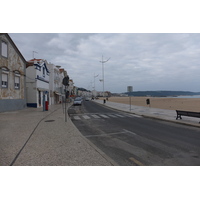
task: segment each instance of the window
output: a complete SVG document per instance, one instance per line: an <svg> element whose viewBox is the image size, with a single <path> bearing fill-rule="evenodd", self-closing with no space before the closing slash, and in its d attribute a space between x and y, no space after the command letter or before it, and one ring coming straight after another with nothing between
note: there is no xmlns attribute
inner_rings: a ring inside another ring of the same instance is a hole
<svg viewBox="0 0 200 200"><path fill-rule="evenodd" d="M7 58L8 56L8 46L6 42L2 41L1 46L1 55Z"/></svg>
<svg viewBox="0 0 200 200"><path fill-rule="evenodd" d="M43 67L43 77L45 77L45 67Z"/></svg>
<svg viewBox="0 0 200 200"><path fill-rule="evenodd" d="M14 82L15 89L20 89L20 77L19 76L15 76L15 84Z"/></svg>
<svg viewBox="0 0 200 200"><path fill-rule="evenodd" d="M20 89L20 75L19 71L15 71L14 76L15 74L14 79L14 88L16 89Z"/></svg>
<svg viewBox="0 0 200 200"><path fill-rule="evenodd" d="M2 73L2 88L8 88L8 74L6 73Z"/></svg>
<svg viewBox="0 0 200 200"><path fill-rule="evenodd" d="M7 67L2 67L1 70L1 75L0 73L1 79L1 88L8 88L8 79L9 71Z"/></svg>

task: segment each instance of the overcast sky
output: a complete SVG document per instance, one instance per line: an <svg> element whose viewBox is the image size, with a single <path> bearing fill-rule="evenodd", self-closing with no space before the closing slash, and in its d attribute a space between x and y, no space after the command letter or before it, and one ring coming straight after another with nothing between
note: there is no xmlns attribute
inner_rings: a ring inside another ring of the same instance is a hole
<svg viewBox="0 0 200 200"><path fill-rule="evenodd" d="M33 58L33 51L36 51L35 58L42 58L56 65L60 65L67 70L69 76L74 82L76 86L92 90L94 86L94 76L99 75L95 80L96 91L103 91L103 84L98 80L102 78L102 54L104 62L110 58L110 60L104 64L104 70L105 90L113 92L127 92L127 86L133 86L133 91L158 90L172 90L195 91L200 91L200 34L185 34L167 33L169 34L159 33L155 34L145 33L141 34L137 33L126 33L115 34L107 33L93 34L81 33L69 34L65 33L57 34L52 33L48 34L43 33L35 34L37 33L13 34L9 34L27 61Z"/></svg>

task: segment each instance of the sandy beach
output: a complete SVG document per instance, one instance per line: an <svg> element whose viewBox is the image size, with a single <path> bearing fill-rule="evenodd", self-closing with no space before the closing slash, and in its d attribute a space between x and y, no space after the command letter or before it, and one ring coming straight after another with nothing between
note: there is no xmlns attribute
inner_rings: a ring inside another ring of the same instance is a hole
<svg viewBox="0 0 200 200"><path fill-rule="evenodd" d="M150 103L150 107L157 108L172 110L182 110L189 111L200 112L200 98L170 98L166 97L162 98L154 97L131 97L131 103L132 105L149 107L149 105L146 104L146 99L150 99ZM110 96L109 101L127 104L130 104L130 98L128 97L111 97Z"/></svg>

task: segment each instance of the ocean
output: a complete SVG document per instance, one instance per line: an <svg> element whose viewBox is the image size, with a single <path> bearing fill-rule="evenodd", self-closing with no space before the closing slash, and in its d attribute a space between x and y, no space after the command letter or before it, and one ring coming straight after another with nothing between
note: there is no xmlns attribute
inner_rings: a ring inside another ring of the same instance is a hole
<svg viewBox="0 0 200 200"><path fill-rule="evenodd" d="M183 96L172 97L175 98L200 98L200 95L191 95L187 96L181 95Z"/></svg>

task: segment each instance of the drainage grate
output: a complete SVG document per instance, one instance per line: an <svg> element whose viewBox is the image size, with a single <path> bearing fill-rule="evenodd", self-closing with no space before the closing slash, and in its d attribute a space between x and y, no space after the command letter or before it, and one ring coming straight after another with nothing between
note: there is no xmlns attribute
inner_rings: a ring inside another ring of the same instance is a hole
<svg viewBox="0 0 200 200"><path fill-rule="evenodd" d="M54 120L47 120L44 122L52 122L56 120Z"/></svg>

